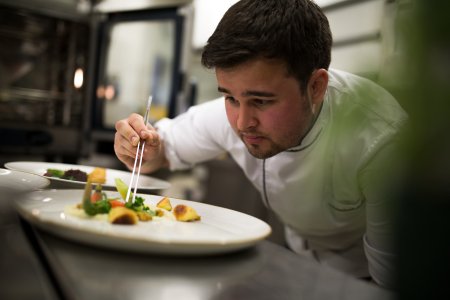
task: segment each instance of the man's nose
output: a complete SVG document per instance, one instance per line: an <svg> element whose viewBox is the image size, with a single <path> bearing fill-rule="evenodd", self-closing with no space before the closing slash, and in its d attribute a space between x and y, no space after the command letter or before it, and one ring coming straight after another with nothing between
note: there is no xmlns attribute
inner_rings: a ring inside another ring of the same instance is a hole
<svg viewBox="0 0 450 300"><path fill-rule="evenodd" d="M250 128L255 127L257 124L257 119L253 110L253 109L244 105L241 105L239 109L239 114L237 120L237 128L240 130L246 130Z"/></svg>

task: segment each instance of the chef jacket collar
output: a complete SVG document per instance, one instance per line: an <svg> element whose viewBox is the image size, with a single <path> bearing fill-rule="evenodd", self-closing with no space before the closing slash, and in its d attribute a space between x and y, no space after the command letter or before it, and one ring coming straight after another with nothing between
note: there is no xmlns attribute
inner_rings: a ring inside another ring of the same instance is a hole
<svg viewBox="0 0 450 300"><path fill-rule="evenodd" d="M291 148L287 149L286 152L296 152L301 151L307 148L313 144L317 140L326 124L328 120L329 116L329 99L328 90L327 90L318 116L313 125L302 140L300 144Z"/></svg>

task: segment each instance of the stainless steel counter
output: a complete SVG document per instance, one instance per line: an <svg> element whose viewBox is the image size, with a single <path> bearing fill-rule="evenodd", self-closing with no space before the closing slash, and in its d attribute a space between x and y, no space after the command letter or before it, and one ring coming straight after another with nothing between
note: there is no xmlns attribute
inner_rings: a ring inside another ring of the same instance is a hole
<svg viewBox="0 0 450 300"><path fill-rule="evenodd" d="M247 250L225 255L201 257L173 257L156 255L141 255L96 248L75 243L56 237L32 227L29 223L23 222L23 227L54 284L55 289L62 299L178 299L291 299L326 300L341 299L350 300L354 299L363 300L368 299L381 300L394 298L393 294L370 283L352 278L299 256L280 246L268 241L264 241Z"/></svg>

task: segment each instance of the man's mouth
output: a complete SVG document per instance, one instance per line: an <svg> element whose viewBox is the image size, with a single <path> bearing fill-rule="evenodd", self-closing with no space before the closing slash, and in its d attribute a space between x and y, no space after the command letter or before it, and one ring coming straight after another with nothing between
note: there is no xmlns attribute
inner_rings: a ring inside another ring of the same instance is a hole
<svg viewBox="0 0 450 300"><path fill-rule="evenodd" d="M248 144L259 144L265 139L264 136L250 133L241 133L241 136L245 143Z"/></svg>

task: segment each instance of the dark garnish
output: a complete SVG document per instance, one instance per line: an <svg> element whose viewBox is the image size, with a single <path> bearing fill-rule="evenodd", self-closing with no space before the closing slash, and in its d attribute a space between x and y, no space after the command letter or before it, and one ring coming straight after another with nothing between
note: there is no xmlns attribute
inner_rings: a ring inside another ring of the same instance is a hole
<svg viewBox="0 0 450 300"><path fill-rule="evenodd" d="M65 171L64 174L61 178L64 179L80 181L86 182L87 180L87 173L77 169L72 169Z"/></svg>

